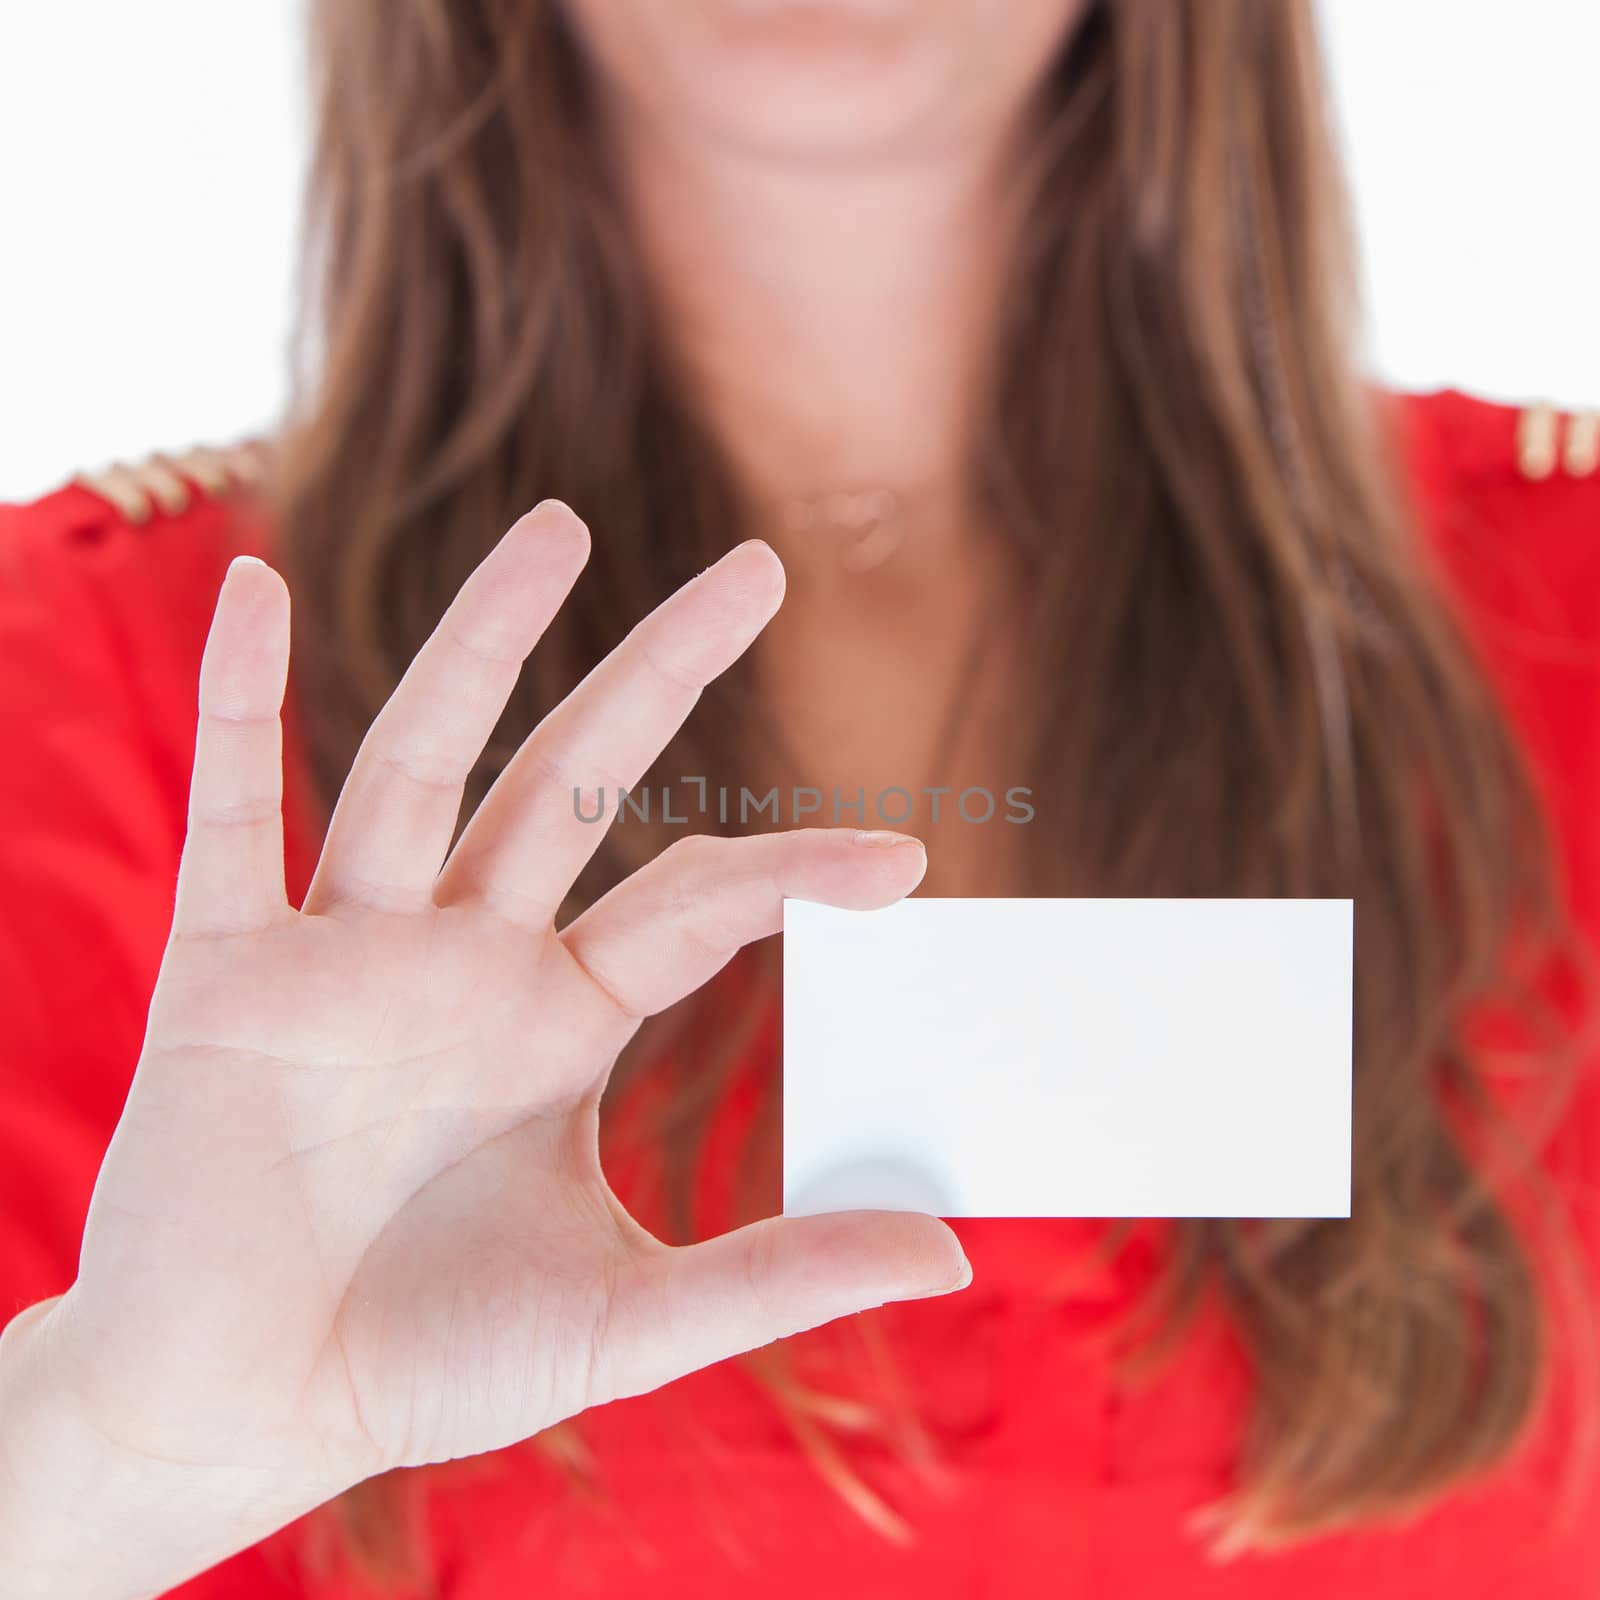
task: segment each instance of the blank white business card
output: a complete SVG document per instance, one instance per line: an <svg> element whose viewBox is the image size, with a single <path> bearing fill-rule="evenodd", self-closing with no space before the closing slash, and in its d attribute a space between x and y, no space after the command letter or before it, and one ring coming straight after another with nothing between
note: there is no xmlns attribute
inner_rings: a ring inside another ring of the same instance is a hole
<svg viewBox="0 0 1600 1600"><path fill-rule="evenodd" d="M1349 1216L1352 1058L1352 902L1347 899L912 899L869 913L788 900L784 910L783 1212L794 1215L861 1207L922 1210L944 1217L1345 1217Z"/></svg>

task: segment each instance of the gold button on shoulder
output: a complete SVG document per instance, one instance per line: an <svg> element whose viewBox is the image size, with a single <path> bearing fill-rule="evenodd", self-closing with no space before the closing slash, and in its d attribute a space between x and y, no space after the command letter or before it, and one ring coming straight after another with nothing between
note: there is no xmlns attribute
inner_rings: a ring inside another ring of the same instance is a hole
<svg viewBox="0 0 1600 1600"><path fill-rule="evenodd" d="M146 484L134 468L124 463L117 463L96 473L80 473L72 479L73 484L108 502L124 520L138 525L149 521L154 511L154 502Z"/></svg>
<svg viewBox="0 0 1600 1600"><path fill-rule="evenodd" d="M186 481L170 458L157 454L148 459L138 471L153 500L162 512L169 515L179 514L188 508L194 496L193 487Z"/></svg>
<svg viewBox="0 0 1600 1600"><path fill-rule="evenodd" d="M1574 477L1588 477L1600 469L1600 409L1575 413L1568 421L1563 461L1565 472Z"/></svg>
<svg viewBox="0 0 1600 1600"><path fill-rule="evenodd" d="M233 486L233 478L228 465L229 452L199 445L173 458L171 463L175 470L194 483L207 495L222 495L228 493Z"/></svg>
<svg viewBox="0 0 1600 1600"><path fill-rule="evenodd" d="M159 453L137 463L117 463L98 472L78 474L72 482L107 501L126 521L141 525L157 514L179 515L201 498L226 498L238 492L256 489L264 479L266 458L264 445L255 440L220 448L201 446L173 455Z"/></svg>
<svg viewBox="0 0 1600 1600"><path fill-rule="evenodd" d="M1560 415L1553 405L1538 404L1524 409L1519 417L1517 433L1517 464L1523 476L1533 480L1547 479L1556 469L1559 453Z"/></svg>

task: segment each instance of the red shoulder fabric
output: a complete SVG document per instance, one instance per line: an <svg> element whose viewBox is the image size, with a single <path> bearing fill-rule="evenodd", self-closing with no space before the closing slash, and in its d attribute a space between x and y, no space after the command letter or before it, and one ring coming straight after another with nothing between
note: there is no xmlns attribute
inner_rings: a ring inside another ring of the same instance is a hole
<svg viewBox="0 0 1600 1600"><path fill-rule="evenodd" d="M582 1418L596 1492L570 1491L548 1462L519 1448L442 1478L428 1509L438 1596L454 1600L546 1595L844 1594L1177 1596L1476 1597L1593 1595L1600 1566L1600 1478L1561 1503L1551 1461L1535 1452L1408 1525L1356 1531L1284 1553L1213 1565L1189 1526L1194 1512L1227 1491L1250 1378L1225 1321L1208 1316L1174 1365L1145 1389L1118 1382L1102 1339L1156 1263L1153 1245L1105 1267L1084 1267L1085 1224L1038 1220L957 1222L976 1272L972 1288L953 1299L882 1308L823 1339L791 1341L799 1377L788 1424L736 1362ZM25 508L0 508L0 1005L9 1027L0 1074L0 1317L70 1284L88 1195L138 1055L145 1008L167 932L185 808L198 662L218 583L236 548L267 554L260 527L214 500L134 525L80 488ZM1564 466L1537 482L1518 470L1517 411L1451 393L1395 400L1389 418L1406 456L1428 545L1523 736L1557 831L1573 906L1585 929L1600 937L1600 478ZM316 1574L300 1530L291 1530L180 1591L193 1600L353 1594ZM1549 1157L1591 1249L1600 1238L1600 1066L1593 1062ZM826 1394L861 1392L861 1372L894 1371L923 1420L886 1435ZM824 1456L847 1459L889 1510L861 1516L796 1445L796 1429ZM315 839L290 809L290 887L304 888ZM751 1106L740 1088L712 1145L725 1163ZM776 1029L761 1030L753 1072L775 1066ZM707 1225L727 1198L714 1173L702 1192Z"/></svg>
<svg viewBox="0 0 1600 1600"><path fill-rule="evenodd" d="M0 512L0 830L4 914L0 927L0 1002L7 1020L0 1183L5 1248L0 1288L7 1314L70 1283L90 1187L120 1107L143 1034L144 1012L170 918L174 868L182 837L183 791L181 668L158 659L173 650L221 548L215 525L191 530L185 560L171 560L176 524L141 531L122 526L99 498L73 487L30 508Z"/></svg>
<svg viewBox="0 0 1600 1600"><path fill-rule="evenodd" d="M1556 450L1531 473L1522 435L1529 414L1450 393L1404 403L1402 429L1434 557L1527 754L1551 827L1561 877L1577 932L1600 954L1600 470L1588 453L1558 448L1581 425L1573 418L1552 417ZM1600 1058L1581 1063L1574 1101L1544 1155L1566 1198L1595 1270L1600 1273ZM1547 987L1550 1000L1574 1023L1585 997L1558 972ZM1506 1037L1490 1018L1485 1031L1493 1040Z"/></svg>
<svg viewBox="0 0 1600 1600"><path fill-rule="evenodd" d="M225 502L196 496L185 511L131 523L95 492L73 485L29 507L0 506L0 1015L6 1018L5 1050L0 1059L0 1320L71 1285L93 1182L122 1107L141 1046L147 1007L169 928L187 804L200 655L220 582L230 557L259 543L251 518ZM283 1551L269 1544L196 1584L192 1593L255 1600L305 1593ZM303 886L307 848L290 812L286 834L292 873Z"/></svg>

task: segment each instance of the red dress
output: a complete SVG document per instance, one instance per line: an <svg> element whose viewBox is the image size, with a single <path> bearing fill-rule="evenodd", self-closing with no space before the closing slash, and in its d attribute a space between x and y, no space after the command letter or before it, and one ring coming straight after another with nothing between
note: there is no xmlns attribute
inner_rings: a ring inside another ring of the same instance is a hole
<svg viewBox="0 0 1600 1600"><path fill-rule="evenodd" d="M1118 1379L1099 1338L1153 1270L1159 1232L1109 1266L1087 1262L1092 1223L957 1221L976 1274L965 1293L850 1318L817 1344L817 1362L860 1373L880 1339L916 1401L943 1466L931 1473L875 1435L849 1441L845 1456L910 1531L895 1539L871 1528L828 1484L742 1364L726 1362L650 1395L597 1408L582 1419L602 1492L577 1496L547 1459L523 1447L451 1471L433 1490L428 1517L438 1595L454 1600L579 1596L854 1595L1047 1596L1408 1597L1600 1596L1600 1468L1574 1479L1551 1444L1572 1418L1559 1392L1531 1441L1506 1468L1407 1525L1370 1528L1217 1565L1188 1526L1193 1512L1226 1492L1250 1378L1223 1317L1208 1312L1169 1369L1143 1389ZM262 543L262 529L226 495L150 472L0 510L0 997L7 1036L0 1081L0 1319L69 1285L93 1178L126 1091L169 921L185 816L198 660L227 558ZM1519 728L1559 834L1572 903L1585 929L1600 935L1600 486L1590 421L1490 406L1450 391L1395 406L1425 531ZM179 1590L190 1597L352 1596L353 1583L312 1575L303 1529L292 1528ZM1593 1259L1600 1261L1600 1061L1589 1061L1578 1102L1545 1157L1569 1198ZM749 1102L736 1088L723 1109L704 1192L703 1222L717 1226L718 1181ZM291 891L304 889L317 841L302 804L287 816ZM769 1024L740 1083L771 1067L777 1037ZM297 767L290 705L291 796Z"/></svg>

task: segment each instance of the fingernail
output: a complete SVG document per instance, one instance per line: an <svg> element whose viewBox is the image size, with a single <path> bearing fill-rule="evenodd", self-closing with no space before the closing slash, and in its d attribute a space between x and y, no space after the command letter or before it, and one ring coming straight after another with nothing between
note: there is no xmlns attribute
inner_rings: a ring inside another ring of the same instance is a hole
<svg viewBox="0 0 1600 1600"><path fill-rule="evenodd" d="M913 846L922 849L921 842L913 837L883 830L861 830L853 834L853 843L860 846L886 848L900 846Z"/></svg>
<svg viewBox="0 0 1600 1600"><path fill-rule="evenodd" d="M698 575L702 576L745 551L758 546L767 549L770 554L772 549L764 540L754 538L745 540L729 549L719 556Z"/></svg>
<svg viewBox="0 0 1600 1600"><path fill-rule="evenodd" d="M952 1285L949 1293L965 1288L972 1282L973 1274L970 1261L963 1255L960 1272L956 1280Z"/></svg>
<svg viewBox="0 0 1600 1600"><path fill-rule="evenodd" d="M238 575L242 571L249 568L258 568L265 567L266 563L251 555L237 555L230 561L224 576L224 587L228 586Z"/></svg>

